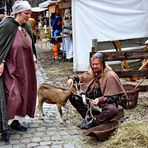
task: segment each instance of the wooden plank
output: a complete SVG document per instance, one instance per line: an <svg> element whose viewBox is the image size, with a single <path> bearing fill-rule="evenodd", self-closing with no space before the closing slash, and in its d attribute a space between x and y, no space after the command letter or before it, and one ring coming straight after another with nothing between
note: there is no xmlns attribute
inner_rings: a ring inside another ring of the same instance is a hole
<svg viewBox="0 0 148 148"><path fill-rule="evenodd" d="M142 78L147 77L148 79L148 70L125 70L127 71L123 70L115 70L115 71L120 78Z"/></svg>
<svg viewBox="0 0 148 148"><path fill-rule="evenodd" d="M102 52L104 53L105 61L117 61L128 60L143 59L147 59L148 57L148 51L144 51L144 49L142 48L139 50L131 50L120 52ZM91 54L90 52L90 56L95 53L96 52L92 52Z"/></svg>
<svg viewBox="0 0 148 148"><path fill-rule="evenodd" d="M147 59L148 57L148 51L144 51L144 48L142 51L142 47L140 50L131 50L120 52L104 52L106 62L107 61L117 61L122 60L120 61L124 60L128 60L143 59Z"/></svg>
<svg viewBox="0 0 148 148"><path fill-rule="evenodd" d="M148 59L148 50L146 50L145 51L144 46L140 46L145 44L144 43L148 38L134 38L136 39L131 39L119 40L121 44L120 44L121 49L124 48L128 48L128 50L126 49L120 51L122 52L117 52L114 45L112 41L96 42L98 43L96 49L96 51L90 53L90 58L92 54L93 54L97 51L103 52L104 53L105 61L119 61L130 60L131 63L130 64L129 70L114 70L120 78L129 78L132 80L144 78L144 77L148 78L148 70L144 70L142 69L138 70L140 66L142 63L143 59ZM148 89L144 87L139 91L147 91ZM111 52L106 52L107 49ZM133 62L134 64L134 71L133 68ZM135 63L135 60L139 62ZM134 62L132 61L133 59L134 61ZM111 50L108 49L113 49Z"/></svg>
<svg viewBox="0 0 148 148"><path fill-rule="evenodd" d="M92 39L92 47L91 51L93 52L97 52L96 48L97 50L97 39Z"/></svg>
<svg viewBox="0 0 148 148"><path fill-rule="evenodd" d="M143 46L145 42L148 38L148 37L144 37L140 38L136 38L128 39L119 40L121 43L121 48L125 48L136 47ZM97 44L97 49L98 51L103 50L115 49L113 44L111 40L109 41L98 41Z"/></svg>
<svg viewBox="0 0 148 148"><path fill-rule="evenodd" d="M63 2L65 3L58 3L59 9L63 9L70 8L71 7L71 3L67 3Z"/></svg>

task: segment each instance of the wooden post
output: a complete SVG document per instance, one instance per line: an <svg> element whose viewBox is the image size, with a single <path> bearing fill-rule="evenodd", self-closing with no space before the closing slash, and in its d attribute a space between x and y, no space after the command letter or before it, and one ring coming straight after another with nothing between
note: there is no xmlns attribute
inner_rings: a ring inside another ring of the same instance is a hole
<svg viewBox="0 0 148 148"><path fill-rule="evenodd" d="M96 52L97 50L97 39L92 39L92 50L91 48L92 52Z"/></svg>

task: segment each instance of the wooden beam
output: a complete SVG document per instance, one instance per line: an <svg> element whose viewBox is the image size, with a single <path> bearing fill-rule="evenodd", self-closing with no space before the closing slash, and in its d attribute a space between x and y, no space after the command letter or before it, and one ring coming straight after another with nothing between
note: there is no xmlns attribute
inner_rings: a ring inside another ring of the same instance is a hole
<svg viewBox="0 0 148 148"><path fill-rule="evenodd" d="M144 59L148 59L148 50L146 51L144 51L144 48L142 48L138 50L137 49L135 50L131 50L120 52L115 52L117 51L111 52L103 52L105 56L103 57L105 57L105 61L116 61L129 60ZM91 55L93 54L92 52Z"/></svg>
<svg viewBox="0 0 148 148"><path fill-rule="evenodd" d="M96 50L97 48L97 39L92 39L92 47L91 51L94 52L98 51Z"/></svg>
<svg viewBox="0 0 148 148"><path fill-rule="evenodd" d="M71 3L58 3L59 7L59 9L63 9L70 8L71 7Z"/></svg>
<svg viewBox="0 0 148 148"><path fill-rule="evenodd" d="M121 46L122 50L124 48L129 48L143 46L145 42L148 38L148 37L141 37L143 38L138 38L126 39L118 40L121 42ZM114 48L114 46L111 40L109 41L98 41L97 44L97 49L98 51L103 50L115 49Z"/></svg>
<svg viewBox="0 0 148 148"><path fill-rule="evenodd" d="M144 51L144 48L139 49L141 50L131 50L120 52L107 52L103 53L105 54L105 60L108 61L117 61L122 60L120 61L124 60L128 60L143 59L147 59L148 57L148 51Z"/></svg>
<svg viewBox="0 0 148 148"><path fill-rule="evenodd" d="M121 78L142 78L147 77L148 79L148 70L115 70L116 74Z"/></svg>

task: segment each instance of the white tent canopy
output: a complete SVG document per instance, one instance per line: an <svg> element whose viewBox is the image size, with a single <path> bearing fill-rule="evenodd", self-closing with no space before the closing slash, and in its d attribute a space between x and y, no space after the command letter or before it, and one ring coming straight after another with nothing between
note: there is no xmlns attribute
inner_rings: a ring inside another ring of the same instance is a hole
<svg viewBox="0 0 148 148"><path fill-rule="evenodd" d="M92 39L96 39L99 41L104 41L120 39L133 38L144 37L148 37L148 0L111 0L72 0L72 7L73 41L74 64L74 71L85 71L88 69L89 65L89 54L91 50L92 43Z"/></svg>
<svg viewBox="0 0 148 148"><path fill-rule="evenodd" d="M36 7L32 7L32 12L41 12L47 10L49 8L44 8Z"/></svg>

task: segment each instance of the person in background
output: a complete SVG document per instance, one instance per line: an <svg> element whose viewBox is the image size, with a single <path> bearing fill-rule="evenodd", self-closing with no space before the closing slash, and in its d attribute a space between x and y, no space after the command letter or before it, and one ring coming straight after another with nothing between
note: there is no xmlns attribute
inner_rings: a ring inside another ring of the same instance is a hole
<svg viewBox="0 0 148 148"><path fill-rule="evenodd" d="M50 20L50 25L51 29L54 29L52 28L53 26L53 25L55 17L55 13L51 13ZM52 32L53 32L54 31L52 31ZM53 34L52 33L52 35L53 35Z"/></svg>
<svg viewBox="0 0 148 148"><path fill-rule="evenodd" d="M7 14L4 8L0 8L0 23L7 15Z"/></svg>
<svg viewBox="0 0 148 148"><path fill-rule="evenodd" d="M34 41L36 44L36 23L35 19L30 17L27 22L31 27L32 29Z"/></svg>
<svg viewBox="0 0 148 148"><path fill-rule="evenodd" d="M119 78L115 72L110 67L105 64L104 55L103 53L98 52L94 54L93 54L90 60L90 70L87 72L85 72L78 76L72 76L68 79L67 83L69 87L74 81L80 82L80 90L84 92L87 95L85 96L89 98L93 101L90 102L95 106L96 106L100 107L100 111L94 111L92 112L94 119L90 122L86 122L86 117L88 109L86 105L83 102L82 98L78 98L74 97L69 99L71 103L76 109L80 114L84 120L83 121L81 125L81 129L88 129L104 123L111 120L113 118L117 115L118 111L117 103L117 99L122 95L125 95L125 91L122 84L121 83Z"/></svg>
<svg viewBox="0 0 148 148"><path fill-rule="evenodd" d="M1 90L0 97L0 132L1 130L3 140L9 141L10 135L8 124L11 129L18 131L24 132L27 130L27 126L22 124L24 117L27 115L32 118L34 117L36 102L37 83L36 76L36 65L37 67L36 58L36 51L34 43L33 36L31 28L27 23L28 20L31 15L31 7L28 1L24 1L16 1L15 2L12 8L14 17L8 17L1 22L0 27L0 83L0 92Z"/></svg>
<svg viewBox="0 0 148 148"><path fill-rule="evenodd" d="M59 13L56 13L54 18L53 16L52 19L51 23L52 31L52 36L60 36L62 31L62 27L63 21L62 23L62 18Z"/></svg>
<svg viewBox="0 0 148 148"><path fill-rule="evenodd" d="M62 28L63 22L62 18L59 13L56 13L54 17L54 15L50 16L52 17L51 20L51 25L50 23L52 30L52 36L54 41L53 42L54 45L53 50L53 56L54 60L60 59L59 58L59 52L60 44L62 41L62 37L60 37L62 32Z"/></svg>
<svg viewBox="0 0 148 148"><path fill-rule="evenodd" d="M63 21L63 44L64 50L66 53L66 60L70 62L74 61L73 60L73 51L72 47L73 49L72 44L72 27L71 14L70 9L65 9L65 11Z"/></svg>

